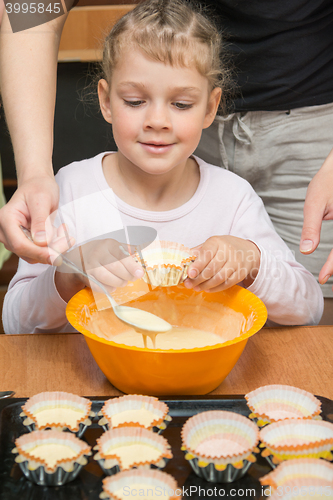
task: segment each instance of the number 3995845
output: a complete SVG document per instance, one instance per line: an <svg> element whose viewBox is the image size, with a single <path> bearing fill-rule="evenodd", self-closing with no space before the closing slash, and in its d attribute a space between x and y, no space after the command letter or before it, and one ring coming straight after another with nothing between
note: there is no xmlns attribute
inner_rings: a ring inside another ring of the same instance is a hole
<svg viewBox="0 0 333 500"><path fill-rule="evenodd" d="M17 14L21 13L22 14L41 14L45 13L54 14L61 14L61 3L50 3L47 5L43 3L17 3L19 2L13 3L5 2L5 5L7 14L13 14L13 13Z"/></svg>

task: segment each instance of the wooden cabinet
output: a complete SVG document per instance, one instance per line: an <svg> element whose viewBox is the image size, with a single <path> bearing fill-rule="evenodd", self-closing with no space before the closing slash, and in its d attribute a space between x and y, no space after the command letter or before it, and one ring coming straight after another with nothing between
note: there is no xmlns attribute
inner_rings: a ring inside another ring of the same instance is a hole
<svg viewBox="0 0 333 500"><path fill-rule="evenodd" d="M116 21L130 10L134 8L135 4L127 3L129 4L105 5L94 5L78 6L72 9L69 14L63 30L60 44L58 60L62 62L69 61L97 61L101 60L102 53L103 39Z"/></svg>

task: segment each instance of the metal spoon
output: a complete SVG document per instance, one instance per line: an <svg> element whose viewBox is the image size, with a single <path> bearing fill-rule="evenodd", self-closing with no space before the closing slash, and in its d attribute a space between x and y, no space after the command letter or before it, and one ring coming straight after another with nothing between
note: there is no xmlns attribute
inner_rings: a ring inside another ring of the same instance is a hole
<svg viewBox="0 0 333 500"><path fill-rule="evenodd" d="M0 399L3 399L11 397L16 393L13 391L0 391Z"/></svg>
<svg viewBox="0 0 333 500"><path fill-rule="evenodd" d="M155 315L146 311L140 309L118 305L113 297L109 293L102 283L95 278L85 272L70 260L62 254L59 254L63 262L70 268L95 283L103 292L107 297L111 305L116 316L123 322L130 325L136 329L148 332L164 333L172 329L172 325ZM31 233L27 228L20 226L22 230L29 240L33 242ZM135 317L135 321L128 318Z"/></svg>

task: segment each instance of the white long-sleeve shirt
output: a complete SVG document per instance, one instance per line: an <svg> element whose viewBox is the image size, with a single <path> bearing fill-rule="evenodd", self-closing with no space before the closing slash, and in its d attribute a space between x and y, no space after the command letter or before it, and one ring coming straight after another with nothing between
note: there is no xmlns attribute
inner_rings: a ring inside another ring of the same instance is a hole
<svg viewBox="0 0 333 500"><path fill-rule="evenodd" d="M270 322L282 325L318 324L323 311L323 297L319 286L312 274L296 261L292 253L275 231L261 200L247 181L228 171L208 164L196 157L200 170L200 180L196 192L188 202L173 210L153 212L139 209L124 202L115 195L104 177L101 160L107 153L102 153L93 158L73 163L61 169L56 177L60 190L60 205L63 220L69 226L69 234L75 238L76 245L128 226L149 226L157 230L159 239L179 242L191 248L203 243L213 235L232 235L253 241L261 251L260 267L256 279L248 289L260 298L266 305ZM9 284L3 307L3 325L6 333L73 332L74 328L68 323L65 313L66 303L59 295L54 282L55 267L41 264L32 265L20 259L17 273Z"/></svg>

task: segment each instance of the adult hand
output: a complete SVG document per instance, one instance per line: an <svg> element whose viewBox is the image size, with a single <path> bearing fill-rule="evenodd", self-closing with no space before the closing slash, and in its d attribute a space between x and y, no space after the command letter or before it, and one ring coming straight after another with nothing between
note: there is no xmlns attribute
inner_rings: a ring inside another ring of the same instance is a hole
<svg viewBox="0 0 333 500"><path fill-rule="evenodd" d="M243 281L246 288L252 284L259 270L260 262L260 252L257 246L251 241L227 235L229 236L215 236L210 238L200 247L193 249L193 254L197 256L195 262L191 264L188 270L188 277L183 284L188 288L192 288L196 291L203 291L215 292L227 289L236 284Z"/></svg>
<svg viewBox="0 0 333 500"><path fill-rule="evenodd" d="M17 32L13 32L6 11L4 11L0 33L0 77L1 95L6 116L7 125L11 136L15 157L19 188L7 205L0 210L0 239L6 247L30 263L40 262L47 263L49 256L45 235L45 220L58 206L58 187L54 179L52 163L54 113L56 90L57 58L61 34L67 15L63 15L47 23ZM20 224L31 230L35 244L28 240L19 228Z"/></svg>
<svg viewBox="0 0 333 500"><path fill-rule="evenodd" d="M300 251L305 254L311 254L317 247L319 243L322 221L333 219L333 149L319 171L313 178L308 187L304 207L304 219L300 247ZM319 274L319 283L324 284L333 273L333 249L329 255ZM333 244L333 236L332 238L332 246Z"/></svg>
<svg viewBox="0 0 333 500"><path fill-rule="evenodd" d="M7 249L12 251L25 260L30 263L36 263L38 262L46 264L50 263L45 224L47 217L58 208L59 193L58 186L53 177L46 175L35 178L31 178L23 183L14 194L11 199L0 211L0 241L2 241ZM28 240L21 230L20 225L30 229L34 243Z"/></svg>

